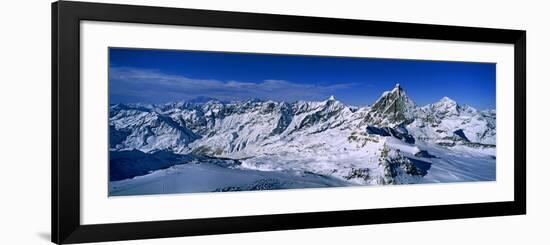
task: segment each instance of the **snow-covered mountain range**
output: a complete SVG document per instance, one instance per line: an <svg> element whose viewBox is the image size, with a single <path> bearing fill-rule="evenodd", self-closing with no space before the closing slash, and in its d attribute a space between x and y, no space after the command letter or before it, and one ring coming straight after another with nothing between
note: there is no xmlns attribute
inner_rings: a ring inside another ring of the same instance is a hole
<svg viewBox="0 0 550 245"><path fill-rule="evenodd" d="M440 101L423 106L417 106L398 83L392 90L384 92L373 105L359 108L345 105L332 96L324 101L298 101L292 103L260 100L256 99L240 102L228 102L207 98L158 105L144 104L112 104L109 109L110 150L112 155L134 151L151 156L163 152L186 157L182 160L170 160L171 164L155 167L155 160L138 173L112 178L112 193L122 193L142 178L151 178L165 167L180 168L187 166L173 166L191 161L206 157L212 162L226 162L230 159L234 164L220 164L232 171L252 171L261 176L246 183L219 183L219 188L185 190L184 192L255 189L257 180L267 189L311 187L308 183L301 186L295 183L317 176L325 177L318 184L314 177L310 184L316 186L368 185L485 180L493 180L495 174L496 110L479 111L467 105L462 105L447 97L443 97ZM126 171L133 159L125 158L123 166L111 158L111 172ZM266 174L286 174L284 178L265 177ZM267 179L277 183L265 184ZM174 192L183 192L175 187Z"/></svg>

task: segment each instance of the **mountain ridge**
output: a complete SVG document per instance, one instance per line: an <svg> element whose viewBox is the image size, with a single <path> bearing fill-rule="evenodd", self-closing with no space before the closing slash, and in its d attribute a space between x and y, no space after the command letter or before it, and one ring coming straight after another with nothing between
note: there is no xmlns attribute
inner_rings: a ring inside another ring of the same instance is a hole
<svg viewBox="0 0 550 245"><path fill-rule="evenodd" d="M165 127L166 133L179 133L175 139L168 140L169 146L165 147L160 146L159 150L165 150L179 143L187 144L204 137L208 137L225 130L233 130L246 127L240 124L236 129L234 120L251 120L257 123L269 124L269 134L259 133L254 136L253 142L261 137L267 137L279 135L285 133L290 134L297 131L316 128L312 131L320 131L344 125L350 128L360 129L367 126L395 128L403 126L413 132L415 137L425 140L432 139L440 139L451 136L458 130L464 131L469 141L484 144L494 144L495 126L496 115L493 110L479 112L475 109L466 105L460 105L455 101L446 96L437 102L419 107L407 95L401 85L397 84L392 90L384 92L381 96L372 106L360 107L356 109L343 104L332 96L324 101L307 101L285 102L265 101L253 99L242 102L225 102L212 98L198 97L202 99L189 102L166 103L161 105L145 104L115 104L110 107L110 125L116 131L124 130L135 131L132 127L140 120L146 120L150 123L163 119L165 124L158 124ZM149 128L140 128L144 131L141 135L133 136L140 142L131 144L121 145L114 149L138 149L148 143L147 137L161 137ZM133 117L133 124L121 123L121 118ZM228 123L220 126L219 122L228 119ZM463 128L459 126L469 124L476 126ZM251 118L253 114L258 114L259 118ZM244 118L236 118L236 115L244 115ZM113 146L122 142L111 142ZM165 125L174 122L178 125ZM140 149L150 149L145 146ZM455 122L448 122L451 118ZM484 123L489 126L483 128ZM252 123L246 123L249 127Z"/></svg>
<svg viewBox="0 0 550 245"><path fill-rule="evenodd" d="M234 168L264 171L296 171L334 177L351 183L368 184L386 184L415 183L422 180L422 176L430 175L429 167L421 168L417 166L429 166L432 161L446 164L449 150L460 152L466 156L473 156L494 161L496 137L496 110L481 111L466 105L461 105L447 97L428 105L417 106L398 83L392 90L387 91L371 106L357 107L347 106L332 96L323 101L300 101L290 102L252 99L239 102L226 102L210 98L193 101L182 101L157 105L147 104L117 104L109 106L110 151L121 152L137 150L147 154L166 152L189 156L205 156L223 159L238 159L240 164Z"/></svg>

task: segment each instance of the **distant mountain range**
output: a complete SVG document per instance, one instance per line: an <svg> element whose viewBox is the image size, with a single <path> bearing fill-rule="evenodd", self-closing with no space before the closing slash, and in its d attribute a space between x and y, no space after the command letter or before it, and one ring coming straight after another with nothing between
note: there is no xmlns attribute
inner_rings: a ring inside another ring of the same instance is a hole
<svg viewBox="0 0 550 245"><path fill-rule="evenodd" d="M431 171L415 164L414 160L423 159L429 163L446 156L433 153L441 150L467 152L468 157L492 156L493 163L496 140L496 110L479 111L467 105L462 105L447 97L443 97L439 102L418 107L398 83L392 90L384 92L372 106L359 107L347 106L332 96L324 101L298 101L294 103L257 100L234 102L220 101L212 98L200 97L194 100L157 105L147 104L116 104L109 107L110 152L139 151L146 154L154 154L161 151L182 155L192 155L236 159L240 161L239 168L267 171L293 170L310 172L325 176L329 176L353 183L366 184L417 183Z"/></svg>

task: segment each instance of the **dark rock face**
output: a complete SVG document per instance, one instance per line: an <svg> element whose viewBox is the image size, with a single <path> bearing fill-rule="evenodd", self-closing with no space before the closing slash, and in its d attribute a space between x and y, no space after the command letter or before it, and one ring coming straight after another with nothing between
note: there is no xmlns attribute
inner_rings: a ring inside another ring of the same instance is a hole
<svg viewBox="0 0 550 245"><path fill-rule="evenodd" d="M367 126L367 133L370 134L375 134L380 136L389 137L387 136L392 136L388 131L388 127L382 128L380 128L372 126Z"/></svg>
<svg viewBox="0 0 550 245"><path fill-rule="evenodd" d="M370 179L370 173L369 175L370 170L366 168L362 168L356 169L357 168L352 168L352 169L348 175L343 177L348 180L359 178L359 179L368 180Z"/></svg>
<svg viewBox="0 0 550 245"><path fill-rule="evenodd" d="M292 108L287 104L285 103L280 107L281 115L278 121L277 120L277 125L275 129L274 128L270 135L275 135L280 134L285 131L292 121L293 117L293 113Z"/></svg>
<svg viewBox="0 0 550 245"><path fill-rule="evenodd" d="M470 141L464 133L462 129L460 129L453 132L453 133L459 137L463 140L467 142L471 142Z"/></svg>
<svg viewBox="0 0 550 245"><path fill-rule="evenodd" d="M394 184L415 183L410 179L417 177L421 177L427 174L426 170L419 168L414 164L407 158L401 154L399 150L390 149L389 147L385 146L381 153L379 161L379 165L383 166L384 170L384 176L378 181L384 184Z"/></svg>
<svg viewBox="0 0 550 245"><path fill-rule="evenodd" d="M421 150L415 154L414 155L414 156L424 158L436 158L436 156L430 154L428 151L424 150Z"/></svg>
<svg viewBox="0 0 550 245"><path fill-rule="evenodd" d="M366 120L370 124L378 126L384 126L397 125L405 123L409 123L412 119L412 111L415 107L414 103L405 93L400 85L396 84L395 88L391 91L385 94L373 105L371 110L367 116Z"/></svg>
<svg viewBox="0 0 550 245"><path fill-rule="evenodd" d="M117 145L123 142L131 133L131 131L130 130L126 130L120 129L122 130L117 130L113 125L109 125L109 147L111 148L115 148L116 146Z"/></svg>
<svg viewBox="0 0 550 245"><path fill-rule="evenodd" d="M409 134L405 127L403 126L398 126L394 128L388 127L382 127L380 128L372 126L367 126L367 130L366 128L368 134L374 134L382 136L392 136L405 142L410 144L414 144L415 140L413 136Z"/></svg>

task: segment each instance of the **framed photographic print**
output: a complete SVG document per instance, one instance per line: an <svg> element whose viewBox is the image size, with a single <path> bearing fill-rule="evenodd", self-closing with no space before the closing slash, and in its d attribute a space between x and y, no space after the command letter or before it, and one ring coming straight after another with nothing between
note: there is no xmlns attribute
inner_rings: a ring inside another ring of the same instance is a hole
<svg viewBox="0 0 550 245"><path fill-rule="evenodd" d="M52 4L52 241L58 244L356 225L526 214L525 120L526 31L452 26L169 8L61 1Z"/></svg>

